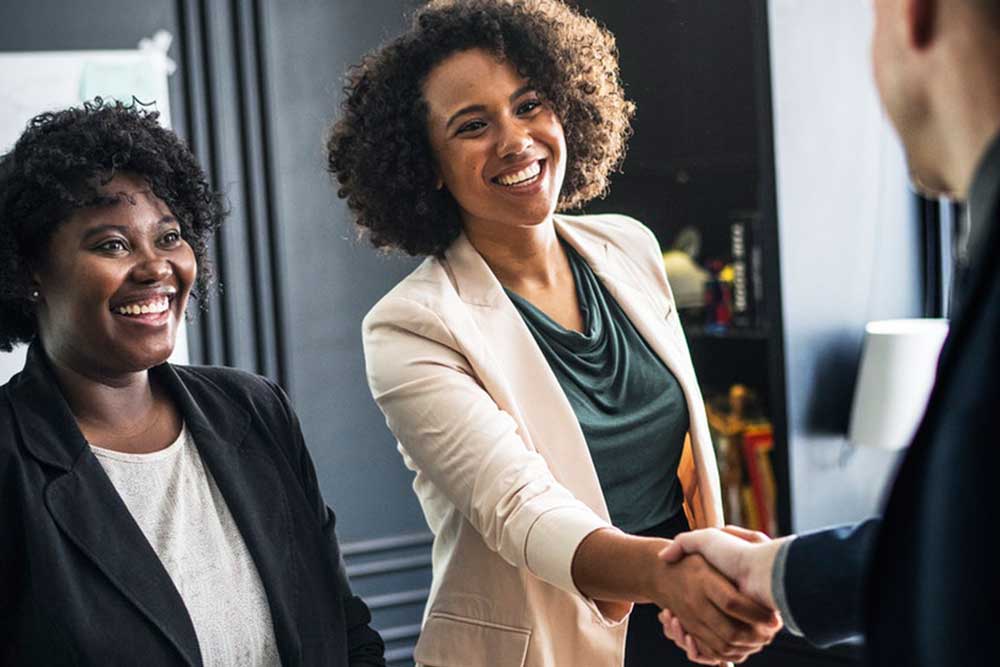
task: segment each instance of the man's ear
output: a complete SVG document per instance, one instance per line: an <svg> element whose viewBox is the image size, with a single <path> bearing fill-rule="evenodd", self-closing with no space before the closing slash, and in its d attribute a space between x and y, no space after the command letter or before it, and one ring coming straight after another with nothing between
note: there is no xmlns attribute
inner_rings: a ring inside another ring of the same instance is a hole
<svg viewBox="0 0 1000 667"><path fill-rule="evenodd" d="M924 50L932 43L936 35L937 21L941 9L939 0L901 0L906 3L905 11L910 45L919 50Z"/></svg>

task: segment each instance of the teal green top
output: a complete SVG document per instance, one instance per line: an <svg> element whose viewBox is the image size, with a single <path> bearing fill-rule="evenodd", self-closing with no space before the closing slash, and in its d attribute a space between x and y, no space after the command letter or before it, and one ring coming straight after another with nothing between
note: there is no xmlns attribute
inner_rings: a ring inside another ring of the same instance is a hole
<svg viewBox="0 0 1000 667"><path fill-rule="evenodd" d="M566 329L514 292L506 290L540 347L576 415L588 445L614 526L633 534L658 525L682 509L683 494L677 471L690 421L682 389L673 374L647 344L587 264L568 244L562 243L568 253L584 323L585 334Z"/></svg>

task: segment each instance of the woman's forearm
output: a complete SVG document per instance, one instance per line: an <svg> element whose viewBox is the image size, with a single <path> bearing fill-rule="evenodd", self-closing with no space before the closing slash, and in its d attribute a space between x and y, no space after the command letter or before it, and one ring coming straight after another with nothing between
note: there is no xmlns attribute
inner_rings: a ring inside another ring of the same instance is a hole
<svg viewBox="0 0 1000 667"><path fill-rule="evenodd" d="M604 601L616 603L646 603L654 601L653 588L664 561L658 558L658 553L671 543L667 540L658 538L635 537L614 529L606 528L591 532L579 545L573 559L572 574L574 581L581 592L596 601ZM627 604L621 606L627 611Z"/></svg>

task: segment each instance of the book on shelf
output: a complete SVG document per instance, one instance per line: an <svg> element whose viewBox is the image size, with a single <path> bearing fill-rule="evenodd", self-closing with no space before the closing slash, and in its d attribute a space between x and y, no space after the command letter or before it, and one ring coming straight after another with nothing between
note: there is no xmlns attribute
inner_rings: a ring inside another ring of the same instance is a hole
<svg viewBox="0 0 1000 667"><path fill-rule="evenodd" d="M763 255L761 246L759 214L754 211L734 211L730 217L730 252L732 260L733 277L732 296L732 323L734 327L747 328L761 327L764 323L763 310L763 276L762 269Z"/></svg>
<svg viewBox="0 0 1000 667"><path fill-rule="evenodd" d="M710 397L706 404L707 415L719 466L723 505L726 522L763 532L771 536L777 535L776 509L776 483L770 456L774 441L772 425L760 411L753 392L738 384L732 386L728 393Z"/></svg>

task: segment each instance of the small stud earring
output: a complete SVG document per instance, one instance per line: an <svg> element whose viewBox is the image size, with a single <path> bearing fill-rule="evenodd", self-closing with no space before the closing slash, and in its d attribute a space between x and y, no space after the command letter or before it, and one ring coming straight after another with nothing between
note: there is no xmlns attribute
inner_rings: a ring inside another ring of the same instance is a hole
<svg viewBox="0 0 1000 667"><path fill-rule="evenodd" d="M37 301L40 295L38 290L33 290L31 293L31 300L33 301Z"/></svg>

